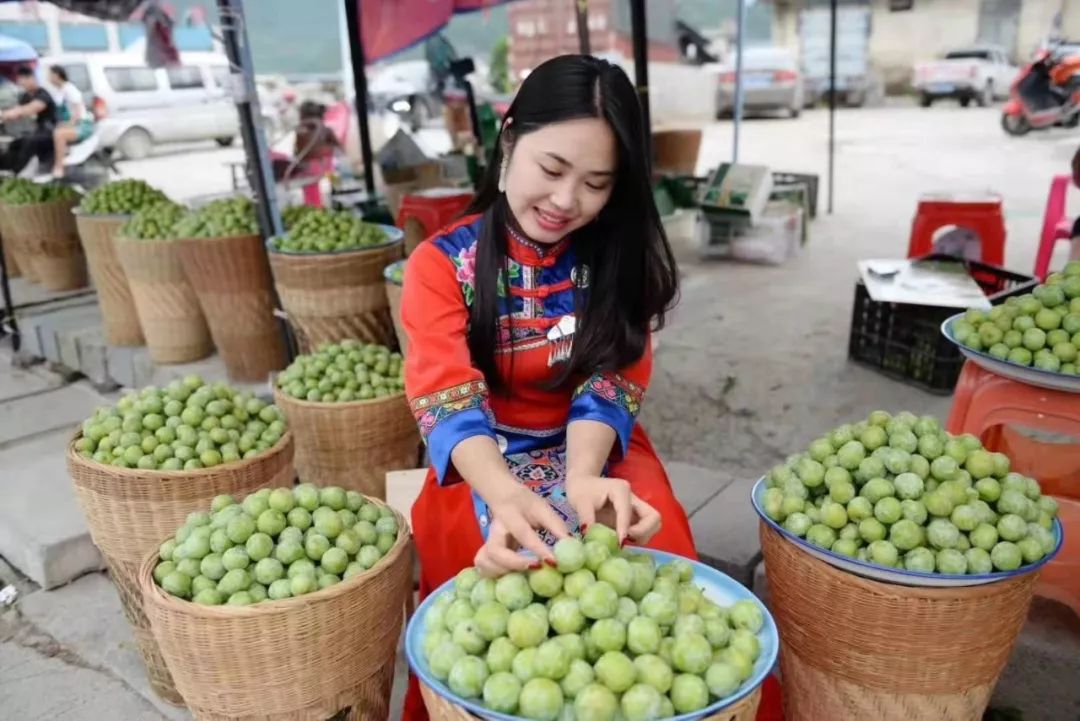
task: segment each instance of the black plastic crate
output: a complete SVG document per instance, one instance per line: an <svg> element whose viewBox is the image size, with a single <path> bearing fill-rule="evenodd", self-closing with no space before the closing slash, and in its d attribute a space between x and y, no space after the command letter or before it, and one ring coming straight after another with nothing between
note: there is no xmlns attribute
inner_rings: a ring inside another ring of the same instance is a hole
<svg viewBox="0 0 1080 721"><path fill-rule="evenodd" d="M941 333L940 327L943 321L961 311L955 308L880 302L871 299L863 283L856 281L849 346L849 359L877 369L886 375L937 394L948 395L953 391L965 359L958 348ZM976 261L964 260L944 255L933 255L920 259L961 262L995 305L1010 297L1030 292L1038 283L1035 278Z"/></svg>

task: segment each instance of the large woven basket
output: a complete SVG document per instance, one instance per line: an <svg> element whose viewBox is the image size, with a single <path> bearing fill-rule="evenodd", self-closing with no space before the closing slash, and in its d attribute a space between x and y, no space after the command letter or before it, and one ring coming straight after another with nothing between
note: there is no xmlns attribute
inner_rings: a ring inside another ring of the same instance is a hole
<svg viewBox="0 0 1080 721"><path fill-rule="evenodd" d="M6 204L0 202L0 237L3 237L5 261L11 260L13 265L9 267L9 277L15 277L10 271L10 267L17 267L19 272L26 280L34 282L38 280L31 263L18 241L17 237L12 233Z"/></svg>
<svg viewBox="0 0 1080 721"><path fill-rule="evenodd" d="M71 211L78 201L74 199L19 205L8 205L6 209L8 236L19 249L24 260L33 268L34 274L46 289L53 291L66 291L84 287L88 284L86 258L81 247L74 218Z"/></svg>
<svg viewBox="0 0 1080 721"><path fill-rule="evenodd" d="M21 276L22 272L17 259L16 254L13 250L11 240L4 238L3 227L3 221L0 220L0 243L3 247L3 256L2 258L6 272L9 278L16 278ZM0 205L0 218L2 218L4 214Z"/></svg>
<svg viewBox="0 0 1080 721"><path fill-rule="evenodd" d="M408 341L401 319L401 310L403 286L391 278L388 272L395 264L391 264L384 271L385 291L389 305L391 317L400 352L404 355L407 349Z"/></svg>
<svg viewBox="0 0 1080 721"><path fill-rule="evenodd" d="M163 538L175 532L191 511L208 509L215 495L228 494L240 498L262 487L290 485L294 479L293 463L294 447L292 434L288 431L278 443L264 454L235 463L193 471L150 471L110 467L85 458L74 449L75 437L67 449L67 465L94 542L102 552L120 596L126 617L131 624L153 688L164 700L179 704L183 703L150 630L149 623L144 613L137 578L138 569L148 553L157 548Z"/></svg>
<svg viewBox="0 0 1080 721"><path fill-rule="evenodd" d="M145 342L126 275L116 251L115 238L121 226L129 219L129 215L91 215L75 210L76 223L89 266L90 274L97 290L107 342L111 345L122 346L138 346Z"/></svg>
<svg viewBox="0 0 1080 721"><path fill-rule="evenodd" d="M212 352L213 347L208 326L197 296L187 278L180 260L178 243L170 241L143 241L121 237L116 238L116 244L129 284L151 357L157 363L184 363L204 358Z"/></svg>
<svg viewBox="0 0 1080 721"><path fill-rule="evenodd" d="M208 323L211 335L225 364L229 378L240 381L265 381L271 371L282 369L285 362L285 345L274 314L273 285L261 238L257 235L230 237L187 239L177 241L185 273L196 293Z"/></svg>
<svg viewBox="0 0 1080 721"><path fill-rule="evenodd" d="M400 239L371 249L332 253L303 254L275 251L271 243L269 256L276 286L282 305L295 332L301 352L309 352L324 343L352 339L389 346L394 336L388 301L383 285L383 269L391 262L401 257L402 243Z"/></svg>
<svg viewBox="0 0 1080 721"><path fill-rule="evenodd" d="M786 721L822 721L826 719L873 719L877 721L977 721L982 718L995 685L1025 621L1038 573L1030 573L989 585L954 588L923 588L881 583L844 572L809 555L763 523L760 532L773 613L780 633Z"/></svg>
<svg viewBox="0 0 1080 721"><path fill-rule="evenodd" d="M371 400L336 403L309 402L293 398L274 387L275 403L285 416L296 438L296 468L300 480L322 485L336 485L380 499L386 499L385 475L388 471L416 467L419 449L419 433L404 393Z"/></svg>
<svg viewBox="0 0 1080 721"><path fill-rule="evenodd" d="M140 567L139 580L153 631L184 700L198 721L383 721L388 718L397 646L403 621L405 601L412 594L412 552L407 520L395 512L401 533L396 545L369 571L325 589L304 596L244 607L201 606L167 595L153 582L152 573L157 558L149 554Z"/></svg>
<svg viewBox="0 0 1080 721"><path fill-rule="evenodd" d="M428 686L421 682L420 687L422 696L430 718L434 721L478 721L478 717L472 714L465 709L440 695ZM713 715L704 718L700 721L754 721L756 717L761 698L761 692L759 688L733 705Z"/></svg>

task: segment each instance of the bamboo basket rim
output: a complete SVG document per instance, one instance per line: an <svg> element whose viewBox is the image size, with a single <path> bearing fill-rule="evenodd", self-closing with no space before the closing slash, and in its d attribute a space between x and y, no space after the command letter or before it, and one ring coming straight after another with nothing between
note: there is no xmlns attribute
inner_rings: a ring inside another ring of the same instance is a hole
<svg viewBox="0 0 1080 721"><path fill-rule="evenodd" d="M276 404L282 399L286 402L305 408L314 409L340 408L344 409L357 408L398 400L407 396L405 391L397 392L386 396L368 399L340 402L308 401L294 398L282 392L277 385L276 380L277 375L273 375L270 381Z"/></svg>
<svg viewBox="0 0 1080 721"><path fill-rule="evenodd" d="M122 234L121 232L118 232L114 237L114 242L145 244L167 244L174 243L180 239L172 238L164 238L146 239L136 238Z"/></svg>
<svg viewBox="0 0 1080 721"><path fill-rule="evenodd" d="M254 457L201 469L175 471L171 470L126 468L104 464L85 457L75 449L75 443L84 435L80 427L68 443L66 455L69 463L77 463L100 469L117 476L142 477L148 476L163 481L184 479L189 480L218 474L225 470L234 471L251 465L265 458L265 456L286 446L289 440L295 441L291 429L287 428L277 443Z"/></svg>
<svg viewBox="0 0 1080 721"><path fill-rule="evenodd" d="M72 213L79 217L95 220L111 220L130 219L136 213L90 213L83 210L77 205L72 208Z"/></svg>
<svg viewBox="0 0 1080 721"><path fill-rule="evenodd" d="M4 209L22 209L34 207L51 206L61 207L65 205L71 206L73 212L82 199L80 196L76 198L57 199L46 201L27 203L3 203Z"/></svg>
<svg viewBox="0 0 1080 721"><path fill-rule="evenodd" d="M276 242L284 235L276 235L269 238L265 241L266 248L269 254L292 259L299 259L329 257L339 258L345 256L356 254L362 254L385 249L404 243L404 231L394 226L382 224L370 223L384 230L388 234L388 239L377 244L360 248L354 248L332 251L317 251L307 252L283 250L277 247Z"/></svg>
<svg viewBox="0 0 1080 721"><path fill-rule="evenodd" d="M262 241L262 236L260 232L222 236L192 237L178 237L170 240L177 242L193 244L198 243L212 243L227 242L242 239L258 238Z"/></svg>
<svg viewBox="0 0 1080 721"><path fill-rule="evenodd" d="M331 600L360 588L379 574L370 572L385 570L404 553L409 552L412 537L411 528L403 515L385 501L363 494L366 502L389 508L398 522L399 533L394 545L371 569L328 587L297 597L293 597L245 606L205 606L171 596L158 586L153 580L152 573L159 559L159 552L156 548L146 555L138 570L137 581L145 601L154 603L166 609L190 615L216 619L267 618L276 615L283 615L316 602Z"/></svg>

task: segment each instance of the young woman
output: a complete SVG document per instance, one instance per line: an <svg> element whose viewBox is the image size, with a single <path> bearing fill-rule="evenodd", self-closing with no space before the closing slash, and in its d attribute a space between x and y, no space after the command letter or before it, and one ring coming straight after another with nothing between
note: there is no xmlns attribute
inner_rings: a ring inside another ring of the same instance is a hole
<svg viewBox="0 0 1080 721"><path fill-rule="evenodd" d="M53 176L59 178L64 176L64 160L68 144L81 142L93 133L93 119L87 108L81 92L69 79L65 69L57 64L49 68L49 78L57 105L61 121L53 132L54 151Z"/></svg>
<svg viewBox="0 0 1080 721"><path fill-rule="evenodd" d="M678 273L653 201L640 110L634 89L622 69L590 56L558 56L536 68L524 83L507 113L488 175L467 217L424 243L410 257L404 282L403 321L410 343L405 367L407 392L433 464L413 511L413 528L421 564L421 596L475 563L488 575L528 569L553 558L548 544L599 520L614 527L622 540L695 557L689 524L651 444L636 420L652 368L650 330L660 327L677 294ZM414 682L406 703L406 721L427 718Z"/></svg>

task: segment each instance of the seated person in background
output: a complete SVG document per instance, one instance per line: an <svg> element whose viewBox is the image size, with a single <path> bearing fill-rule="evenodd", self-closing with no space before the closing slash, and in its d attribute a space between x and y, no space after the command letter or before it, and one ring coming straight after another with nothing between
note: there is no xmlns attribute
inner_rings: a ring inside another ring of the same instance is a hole
<svg viewBox="0 0 1080 721"><path fill-rule="evenodd" d="M52 175L57 178L64 177L64 160L69 143L80 143L93 133L93 119L87 108L81 92L69 79L64 68L58 65L52 65L49 70L49 79L55 93L55 98L58 104L58 115L61 122L53 131L54 155Z"/></svg>
<svg viewBox="0 0 1080 721"><path fill-rule="evenodd" d="M39 84L33 70L29 67L24 66L19 68L16 74L16 80L22 92L18 100L19 104L0 113L0 120L6 123L21 118L31 118L34 122L33 129L29 135L16 139L0 162L0 167L18 173L23 170L31 159L36 157L41 164L49 160L53 150L53 141L52 134L57 120L56 105L50 93Z"/></svg>
<svg viewBox="0 0 1080 721"><path fill-rule="evenodd" d="M300 121L295 133L294 152L294 162L304 175L319 175L329 171L332 167L333 156L340 147L337 137L324 123L323 119L326 109L325 105L312 101L306 101L301 104L299 111Z"/></svg>

